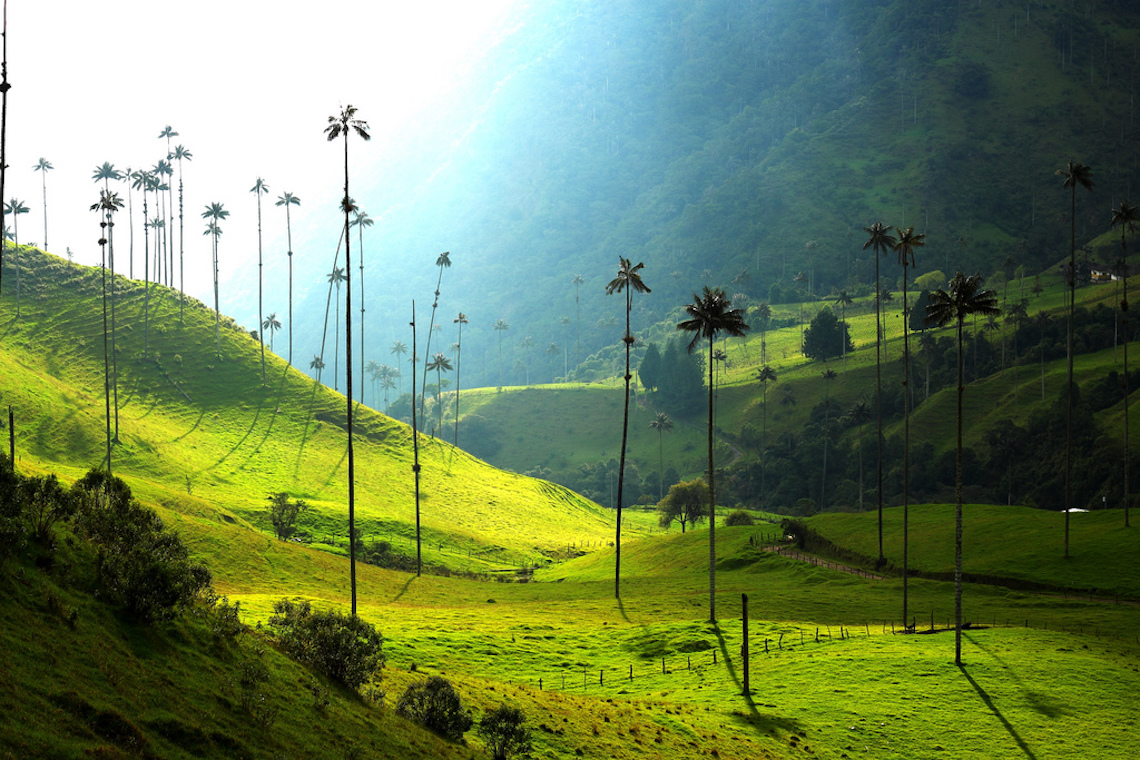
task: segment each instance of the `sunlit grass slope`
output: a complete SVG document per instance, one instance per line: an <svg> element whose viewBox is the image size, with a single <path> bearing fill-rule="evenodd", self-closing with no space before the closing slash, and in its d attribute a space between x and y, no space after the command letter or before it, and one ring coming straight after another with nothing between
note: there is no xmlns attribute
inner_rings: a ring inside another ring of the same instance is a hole
<svg viewBox="0 0 1140 760"><path fill-rule="evenodd" d="M151 286L149 330L144 313L144 284L117 277L116 302L119 415L119 443L114 446L113 467L142 494L179 512L211 511L269 530L265 498L281 490L312 505L300 526L317 541L347 547L347 473L344 399L266 351L266 376L262 386L258 342L223 316L220 357L216 355L213 312L192 299L186 299L182 324L180 295L162 286ZM100 273L27 248L23 257L21 318L17 319L7 286L0 307L0 365L5 366L0 394L15 410L19 466L52 469L70 477L104 462L103 348ZM500 471L444 443L421 436L421 503L427 562L472 568L516 566L572 542L609 536L608 515L596 505L560 487ZM410 428L364 407L356 407L356 493L358 526L366 540L388 540L403 553L413 553L415 509Z"/></svg>

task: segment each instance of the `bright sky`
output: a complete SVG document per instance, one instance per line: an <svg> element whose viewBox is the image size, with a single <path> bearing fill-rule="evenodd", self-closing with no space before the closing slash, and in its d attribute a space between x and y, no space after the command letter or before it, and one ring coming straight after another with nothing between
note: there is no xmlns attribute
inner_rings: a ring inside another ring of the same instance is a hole
<svg viewBox="0 0 1140 760"><path fill-rule="evenodd" d="M20 242L45 244L41 174L32 168L42 156L55 167L47 175L47 242L51 252L91 265L99 261L99 217L88 209L100 197L91 175L106 160L121 170L153 167L168 151L159 134L167 124L179 133L171 145L183 144L194 156L185 166L186 288L204 301L210 288L209 249L200 213L208 202L222 202L232 215L223 225L222 278L251 263L227 260L226 254L256 257L256 199L249 190L260 175L271 190L262 200L266 246L284 247L283 211L272 204L284 190L302 198L302 206L293 210L294 248L299 228L333 227L343 181L342 143L328 144L322 133L330 116L346 103L356 106L372 128L373 141L350 144L353 171L367 172L390 136L418 109L448 90L461 66L495 28L513 0L416 0L400 3L378 0L322 4L292 0L199 0L191 3L162 0L10 0L8 10L8 170L4 201L16 197L31 209L17 220ZM115 235L117 270L127 270L126 208ZM141 200L135 192L136 249L135 276L141 279ZM126 185L116 188L126 202Z"/></svg>

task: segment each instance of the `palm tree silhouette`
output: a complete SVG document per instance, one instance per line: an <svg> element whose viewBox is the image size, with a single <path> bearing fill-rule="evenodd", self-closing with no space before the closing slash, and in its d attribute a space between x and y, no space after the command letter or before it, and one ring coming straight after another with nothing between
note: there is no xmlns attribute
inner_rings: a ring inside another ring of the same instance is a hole
<svg viewBox="0 0 1140 760"><path fill-rule="evenodd" d="M762 301L752 310L761 333L761 362L766 364L766 331L769 325L772 315L772 309L768 302Z"/></svg>
<svg viewBox="0 0 1140 760"><path fill-rule="evenodd" d="M165 160L161 162L162 166L162 175L173 178L173 165L174 155L171 145L171 138L179 135L171 126L167 124L158 137L160 139L165 138L167 143L167 149ZM164 219L172 220L168 226L171 231L173 230L173 181L167 183L167 212ZM167 267L168 279L167 285L173 287L173 254L172 245L168 244L167 249L168 263Z"/></svg>
<svg viewBox="0 0 1140 760"><path fill-rule="evenodd" d="M351 607L351 613L354 618L357 614L355 561L356 549L355 514L355 496L351 354L351 282L350 273L351 265L349 228L351 212L355 210L351 198L349 184L348 141L350 133L354 132L365 141L371 140L367 123L355 117L356 109L348 104L339 113L329 117L325 132L328 142L342 136L344 141L344 171L345 179L342 206L345 217L344 233L346 257L346 309L345 313L346 331L346 376L348 486Z"/></svg>
<svg viewBox="0 0 1140 760"><path fill-rule="evenodd" d="M380 365L374 360L369 360L364 368L365 375L371 382L373 396L372 403L374 409L377 403L376 385L379 375ZM363 401L364 395L363 389L361 395Z"/></svg>
<svg viewBox="0 0 1140 760"><path fill-rule="evenodd" d="M667 413L661 412L657 412L655 418L649 422L649 427L656 430L659 436L659 501L663 499L663 433L672 431L674 427L674 423Z"/></svg>
<svg viewBox="0 0 1140 760"><path fill-rule="evenodd" d="M261 177L257 177L255 184L249 191L255 193L257 201L258 227L258 290L259 296L258 307L259 311L258 320L260 325L263 321L262 317L263 301L263 271L261 201L261 195L269 193L269 187ZM260 340L262 384L265 384L265 373L264 340Z"/></svg>
<svg viewBox="0 0 1140 760"><path fill-rule="evenodd" d="M964 380L963 345L963 325L966 317L975 314L987 315L1000 313L995 293L983 288L983 278L979 275L966 276L959 271L949 283L949 292L941 289L932 293L927 310L927 320L943 327L954 321L956 325L957 349L957 379L956 477L955 550L955 611L956 631L955 664L961 666L961 640L962 618L961 602L962 588L962 526L963 450L962 433Z"/></svg>
<svg viewBox="0 0 1140 760"><path fill-rule="evenodd" d="M185 298L184 275L184 244L183 185L183 160L192 161L192 153L182 145L177 145L171 157L178 161L179 187L179 239L180 311L179 322L183 324Z"/></svg>
<svg viewBox="0 0 1140 760"><path fill-rule="evenodd" d="M863 448L862 444L863 434L863 426L870 418L870 410L866 401L861 399L856 401L848 412L847 417L850 424L857 426L859 431L857 446L859 450L859 498L858 505L861 512L863 508Z"/></svg>
<svg viewBox="0 0 1140 760"><path fill-rule="evenodd" d="M173 177L173 167L167 160L163 159L156 163L153 171L160 183L156 190L156 210L161 209L162 224L162 251L160 268L156 272L156 276L159 282L163 282L161 273L165 272L165 283L168 287L173 285L172 268L173 259L169 244L169 238L165 221L171 216L168 209L172 204L172 187L169 183L162 180L163 177ZM166 190L168 197L160 200L157 194Z"/></svg>
<svg viewBox="0 0 1140 760"><path fill-rule="evenodd" d="M556 359L562 348L556 342L552 341L545 352L550 358L551 362L552 384L555 382L556 368Z"/></svg>
<svg viewBox="0 0 1140 760"><path fill-rule="evenodd" d="M200 217L210 220L204 233L212 237L212 258L215 308L215 322L216 354L220 359L220 315L219 292L219 254L218 243L222 231L218 223L227 218L230 212L224 209L224 204L216 202L207 205Z"/></svg>
<svg viewBox="0 0 1140 760"><path fill-rule="evenodd" d="M874 251L875 270L876 348L876 413L878 425L877 438L877 490L878 512L878 542L879 554L876 567L884 565L882 512L883 506L883 447L881 377L882 355L881 296L879 254L885 254L895 246L896 240L891 234L892 226L884 226L880 220L864 230L869 236L863 246L863 250L870 248Z"/></svg>
<svg viewBox="0 0 1140 760"><path fill-rule="evenodd" d="M458 443L460 388L460 378L462 329L464 324L468 324L469 321L465 314L459 312L456 318L453 319L453 323L458 325L458 338L456 350L456 381L455 404L455 428L453 444L457 447Z"/></svg>
<svg viewBox="0 0 1140 760"><path fill-rule="evenodd" d="M106 248L108 240L106 235L107 221L105 217L100 220L100 225L102 233L98 242L102 252L102 294L104 367L106 454L108 475L112 472L111 405L109 349L108 343L107 272L107 261ZM92 206L91 210L103 211L103 204L109 192L105 189L101 194L100 201Z"/></svg>
<svg viewBox="0 0 1140 760"><path fill-rule="evenodd" d="M437 389L436 402L438 413L438 429L442 432L442 421L443 403L442 396L443 390L441 374L444 371L452 371L452 366L450 361L443 352L438 352L425 364L426 370L433 370L437 372Z"/></svg>
<svg viewBox="0 0 1140 760"><path fill-rule="evenodd" d="M435 326L434 317L437 310L443 271L451 265L449 252L443 252L437 257L436 264L439 268L439 275L435 291L431 315L429 323L429 331L427 341L425 348L425 356L430 355L430 346L433 332L435 331ZM423 416L424 408L424 399L421 395L420 406L420 415ZM425 363L422 385L426 386L426 381L427 367Z"/></svg>
<svg viewBox="0 0 1140 760"><path fill-rule="evenodd" d="M100 201L92 206L90 210L102 212L104 219L100 226L106 230L104 237L107 241L107 260L111 265L111 298L110 303L111 325L111 349L110 353L111 361L111 369L110 380L112 391L114 411L114 441L119 443L119 423L117 389L117 359L114 280L113 255L113 214L122 208L123 203L117 194L105 189L100 192ZM106 292L104 292L104 311L106 311L107 299Z"/></svg>
<svg viewBox="0 0 1140 760"><path fill-rule="evenodd" d="M720 288L711 289L705 285L700 296L694 294L692 303L683 307L690 318L677 324L677 329L695 333L688 346L691 353L701 338L707 339L709 345L708 452L708 481L710 494L709 515L710 534L709 539L709 622L716 623L715 606L715 497L713 435L714 409L713 354L715 338L721 334L733 337L740 337L750 328L744 321L739 309L732 306L731 302Z"/></svg>
<svg viewBox="0 0 1140 760"><path fill-rule="evenodd" d="M361 327L360 334L362 381L364 376L365 360L365 333L364 329L365 319L364 261L363 232L364 228L373 226L373 221L366 212L356 209L350 226L356 226L358 230L360 247L360 262L359 266L360 280L360 291L361 303L360 307Z"/></svg>
<svg viewBox="0 0 1140 760"><path fill-rule="evenodd" d="M11 215L13 220L13 240L14 244L13 253L14 259L13 263L16 274L16 289L15 293L16 307L16 318L20 318L20 272L19 253L18 230L18 219L20 214L24 214L29 212L29 208L20 200L13 197L5 207L5 213Z"/></svg>
<svg viewBox="0 0 1140 760"><path fill-rule="evenodd" d="M315 354L309 365L310 369L316 370L316 381L319 385L320 381L321 370L323 370L325 365L323 361L319 355Z"/></svg>
<svg viewBox="0 0 1140 760"><path fill-rule="evenodd" d="M291 222L290 205L300 205L300 199L289 192L284 192L276 201L275 206L284 206L287 214L288 274L288 288L289 310L288 314L289 330L289 347L288 362L291 367L292 361L293 335L293 311L292 307L293 291L293 268L292 263L293 251L291 241Z"/></svg>
<svg viewBox="0 0 1140 760"><path fill-rule="evenodd" d="M44 238L43 249L48 251L48 230L47 211L46 188L46 180L47 172L54 168L51 163L41 156L35 165L32 170L41 172L43 205L44 227Z"/></svg>
<svg viewBox="0 0 1140 760"><path fill-rule="evenodd" d="M907 275L908 267L914 267L914 249L925 245L925 234L916 234L913 227L897 228L898 237L893 247L898 256L898 261L903 270L903 311L904 357L903 392L904 419L903 506L903 608L902 621L908 620L908 582L909 480L909 414L911 406L911 391L909 383L909 311L907 286L908 280Z"/></svg>
<svg viewBox="0 0 1140 760"><path fill-rule="evenodd" d="M408 349L406 344L403 341L395 340L390 348L390 353L396 356L396 366L399 367L403 355L407 353ZM402 374L397 370L395 375L399 381L398 389L398 393L402 394Z"/></svg>
<svg viewBox="0 0 1140 760"><path fill-rule="evenodd" d="M1075 206L1076 190L1078 186L1090 191L1094 187L1091 168L1070 159L1065 166L1054 173L1064 178L1063 188L1071 191L1070 221L1071 225L1071 245L1069 265L1069 300L1068 359L1068 370L1067 374L1068 392L1066 427L1066 468L1064 497L1065 511L1064 540L1064 557L1069 558L1069 517L1072 506L1071 499L1072 457L1072 420L1075 401L1074 370L1075 293L1077 275L1075 253Z"/></svg>
<svg viewBox="0 0 1140 760"><path fill-rule="evenodd" d="M766 397L767 383L777 381L777 373L768 365L764 365L758 372L756 379L761 383L762 389L762 441L761 450L766 449Z"/></svg>
<svg viewBox="0 0 1140 760"><path fill-rule="evenodd" d="M345 269L334 267L333 271L327 275L327 280L331 285L335 287L336 295L336 309L334 313L339 313L339 295L341 284L346 278ZM334 319L334 391L339 390L338 382L339 376L338 362L339 350L339 320Z"/></svg>
<svg viewBox="0 0 1140 760"><path fill-rule="evenodd" d="M272 313L263 320L261 327L262 331L268 331L270 335L270 349L273 353L273 344L275 332L281 328L281 323L276 317L276 313Z"/></svg>
<svg viewBox="0 0 1140 760"><path fill-rule="evenodd" d="M505 320L500 318L493 324L493 328L498 334L498 354L499 376L499 389L501 390L503 384L502 377L502 343L503 333L509 330L510 326Z"/></svg>
<svg viewBox="0 0 1140 760"><path fill-rule="evenodd" d="M626 329L623 338L625 346L625 370L624 379L625 385L622 440L618 473L617 492L617 523L615 545L615 598L620 596L620 563L622 508L624 477L624 468L627 445L630 385L631 378L630 361L631 347L635 340L630 329L630 316L634 291L645 293L651 292L642 280L640 272L644 267L643 262L632 266L630 260L619 256L619 267L616 277L606 285L605 291L608 296L616 292L625 294ZM552 343L550 347L555 348L556 344Z"/></svg>
<svg viewBox="0 0 1140 760"><path fill-rule="evenodd" d="M834 302L841 307L841 318L846 328L846 306L852 304L853 300L846 290L840 290L834 299ZM842 351L843 369L845 374L846 368L846 346L847 340L842 340Z"/></svg>
<svg viewBox="0 0 1140 760"><path fill-rule="evenodd" d="M1125 527L1130 527L1129 501L1130 497L1129 468L1129 404L1128 313L1128 273L1126 237L1129 232L1135 232L1140 219L1140 210L1126 199L1120 203L1118 208L1112 210L1111 226L1121 226L1121 255L1120 268L1123 288L1121 302L1124 373L1124 473L1123 486Z"/></svg>

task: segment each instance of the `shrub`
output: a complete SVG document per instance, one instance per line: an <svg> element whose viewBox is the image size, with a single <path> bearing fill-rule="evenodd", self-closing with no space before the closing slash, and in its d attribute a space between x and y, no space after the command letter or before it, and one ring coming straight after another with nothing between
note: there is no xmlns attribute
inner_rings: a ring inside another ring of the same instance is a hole
<svg viewBox="0 0 1140 760"><path fill-rule="evenodd" d="M0 453L0 560L18 550L24 542L24 533L21 504L17 497L17 488L21 478L15 472L6 454Z"/></svg>
<svg viewBox="0 0 1140 760"><path fill-rule="evenodd" d="M355 691L378 674L383 665L382 638L374 626L359 618L332 611L314 612L308 602L295 603L287 599L282 599L274 604L274 615L270 617L269 624L276 630L282 646L289 655Z"/></svg>
<svg viewBox="0 0 1140 760"><path fill-rule="evenodd" d="M483 741L494 760L507 760L511 757L529 755L532 749L530 729L525 726L525 716L522 710L504 704L497 708L484 714L477 729L477 734Z"/></svg>
<svg viewBox="0 0 1140 760"><path fill-rule="evenodd" d="M473 723L472 717L463 707L459 696L449 681L439 676L431 676L424 682L410 685L399 698L396 707L397 714L414 721L437 734L451 741L459 741Z"/></svg>
<svg viewBox="0 0 1140 760"><path fill-rule="evenodd" d="M120 480L99 471L92 471L76 483L74 493L78 503L77 527L98 549L96 570L101 593L126 610L129 615L145 622L172 619L211 586L211 577L206 566L189 561L189 552L178 535L167 530L157 513L133 501L128 487Z"/></svg>
<svg viewBox="0 0 1140 760"><path fill-rule="evenodd" d="M747 512L740 509L731 511L725 520L725 526L750 526L754 525L754 518Z"/></svg>
<svg viewBox="0 0 1140 760"><path fill-rule="evenodd" d="M47 540L50 536L52 526L59 520L69 518L75 511L75 499L62 487L54 473L46 476L37 476L22 479L19 488L19 498L22 504L33 534L38 540Z"/></svg>
<svg viewBox="0 0 1140 760"><path fill-rule="evenodd" d="M290 502L288 493L282 492L269 495L270 507L270 517L278 540L289 540L296 531L296 524L301 513L307 510L308 506L303 500L297 500Z"/></svg>

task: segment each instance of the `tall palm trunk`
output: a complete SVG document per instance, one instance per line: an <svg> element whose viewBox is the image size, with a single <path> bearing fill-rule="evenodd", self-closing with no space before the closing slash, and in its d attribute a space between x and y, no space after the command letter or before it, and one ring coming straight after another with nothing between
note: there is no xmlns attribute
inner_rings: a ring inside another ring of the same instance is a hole
<svg viewBox="0 0 1140 760"><path fill-rule="evenodd" d="M289 346L288 361L290 367L292 365L293 337L293 253L291 241L291 222L289 206L291 204L286 203L287 222L288 258L288 287L289 291L288 295L289 303Z"/></svg>
<svg viewBox="0 0 1140 760"><path fill-rule="evenodd" d="M258 240L258 320L257 324L259 333L260 353L262 384L265 385L265 359L263 327L263 259L261 206L261 191L257 190Z"/></svg>
<svg viewBox="0 0 1140 760"><path fill-rule="evenodd" d="M962 598L962 548L963 526L963 452L962 425L964 382L963 376L964 372L962 341L963 317L957 320L958 364L957 410L956 431L955 536L955 570L954 574L955 618L955 664L961 666Z"/></svg>
<svg viewBox="0 0 1140 760"><path fill-rule="evenodd" d="M184 222L182 166L182 162L179 158L179 244L180 308L179 321L180 325L184 324L184 310L185 298L184 275Z"/></svg>
<svg viewBox="0 0 1140 760"><path fill-rule="evenodd" d="M879 253L875 250L875 299L876 321L876 406L877 428L877 497L878 519L878 547L879 553L877 566L882 567L885 563L883 540L883 450L881 372L882 361L881 354L882 335L881 318L881 295Z"/></svg>
<svg viewBox="0 0 1140 760"><path fill-rule="evenodd" d="M102 274L103 328L103 335L105 366L105 384L106 444L107 470L109 475L112 470L112 448L111 427L112 423L111 410L110 374L108 341L107 272L106 239L100 241L103 249ZM105 229L107 223L103 222L100 226Z"/></svg>
<svg viewBox="0 0 1140 760"><path fill-rule="evenodd" d="M365 335L364 331L365 305L364 274L363 225L360 225L359 239L360 247L359 255L360 261L359 267L360 277L360 300L361 298L360 309L361 322L360 331L360 356L362 384L366 376L365 371ZM375 390L373 396L373 404L375 404ZM364 391L362 389L361 394L363 402ZM351 366L349 366L347 371L351 373Z"/></svg>
<svg viewBox="0 0 1140 760"><path fill-rule="evenodd" d="M416 395L416 387L414 365L411 375L412 377L412 428L411 433L413 441L413 461L416 527L416 540L417 578L422 574L421 537L420 500L420 475L421 469L418 457L418 430L415 399ZM412 304L412 351L413 363L417 351L415 304L413 299Z"/></svg>
<svg viewBox="0 0 1140 760"><path fill-rule="evenodd" d="M117 326L115 308L116 297L115 288L115 279L113 233L114 223L111 214L107 214L108 244L108 257L110 265L111 296L110 301L111 325L111 346L112 380L114 407L114 442L119 443L119 409L117 389Z"/></svg>
<svg viewBox="0 0 1140 760"><path fill-rule="evenodd" d="M1122 233L1122 268L1123 294L1121 302L1124 374L1124 436L1123 477L1125 527L1130 527L1130 459L1131 455L1129 437L1129 391L1130 385L1129 374L1128 343L1129 339L1128 324L1128 276L1126 246L1124 234L1128 225L1124 225L1125 229Z"/></svg>
<svg viewBox="0 0 1140 760"><path fill-rule="evenodd" d="M353 435L353 399L351 339L351 266L349 226L350 222L351 200L349 189L348 150L348 130L344 134L344 159L345 185L343 207L345 216L346 288L346 305L345 312L346 334L345 346L346 354L346 395L348 482L350 557L351 603L353 618L357 613L356 595L357 596L355 563L356 555L355 506L355 481Z"/></svg>
<svg viewBox="0 0 1140 760"><path fill-rule="evenodd" d="M460 375L462 348L462 326L463 322L459 320L459 327L458 346L456 356L456 382L455 405L455 420L454 445L458 447L459 414L460 412Z"/></svg>
<svg viewBox="0 0 1140 760"><path fill-rule="evenodd" d="M150 254L149 243L149 228L148 203L146 197L146 192L144 189L144 204L143 208L144 222L144 253L143 257L144 263L144 350L143 354L144 358L148 356L149 348L149 310L150 276L149 258ZM216 280L216 265L215 267L215 282ZM216 251L214 257L216 260Z"/></svg>
<svg viewBox="0 0 1140 760"><path fill-rule="evenodd" d="M220 310L219 287L219 240L218 231L212 235L213 241L212 249L213 253L214 285L215 321L216 353L217 357L221 358L220 343Z"/></svg>
<svg viewBox="0 0 1140 760"><path fill-rule="evenodd" d="M624 397L622 441L619 457L619 467L617 489L617 521L615 539L615 598L620 598L620 574L622 511L624 480L624 470L628 433L629 402L631 377L630 364L630 357L632 338L630 331L630 316L633 289L631 285L625 289L626 297L626 330L624 338L626 365L624 377L625 387Z"/></svg>
<svg viewBox="0 0 1140 760"><path fill-rule="evenodd" d="M1075 197L1076 183L1073 183L1071 195L1071 242L1069 296L1069 320L1067 340L1067 352L1068 356L1067 375L1068 386L1066 416L1066 440L1064 494L1064 557L1069 558L1069 534L1071 502L1072 462L1072 424L1074 401L1074 353L1076 269L1075 264Z"/></svg>
<svg viewBox="0 0 1140 760"><path fill-rule="evenodd" d="M903 314L904 360L903 391L904 421L903 504L903 596L902 619L905 629L908 618L908 581L909 569L908 563L909 495L909 463L910 459L909 438L909 425L911 404L909 382L909 319L907 281L907 263L904 258L903 267Z"/></svg>
<svg viewBox="0 0 1140 760"><path fill-rule="evenodd" d="M713 368L714 360L713 356L714 336L709 336L709 367L708 432L708 477L710 493L709 516L709 618L710 623L716 623L715 606L715 564L716 558L715 535L715 497L713 435L714 425L714 385Z"/></svg>
<svg viewBox="0 0 1140 760"><path fill-rule="evenodd" d="M339 367L338 363L339 355L339 318L334 318L334 391L339 391ZM338 282L336 285L336 312L339 312L339 295L340 287Z"/></svg>

